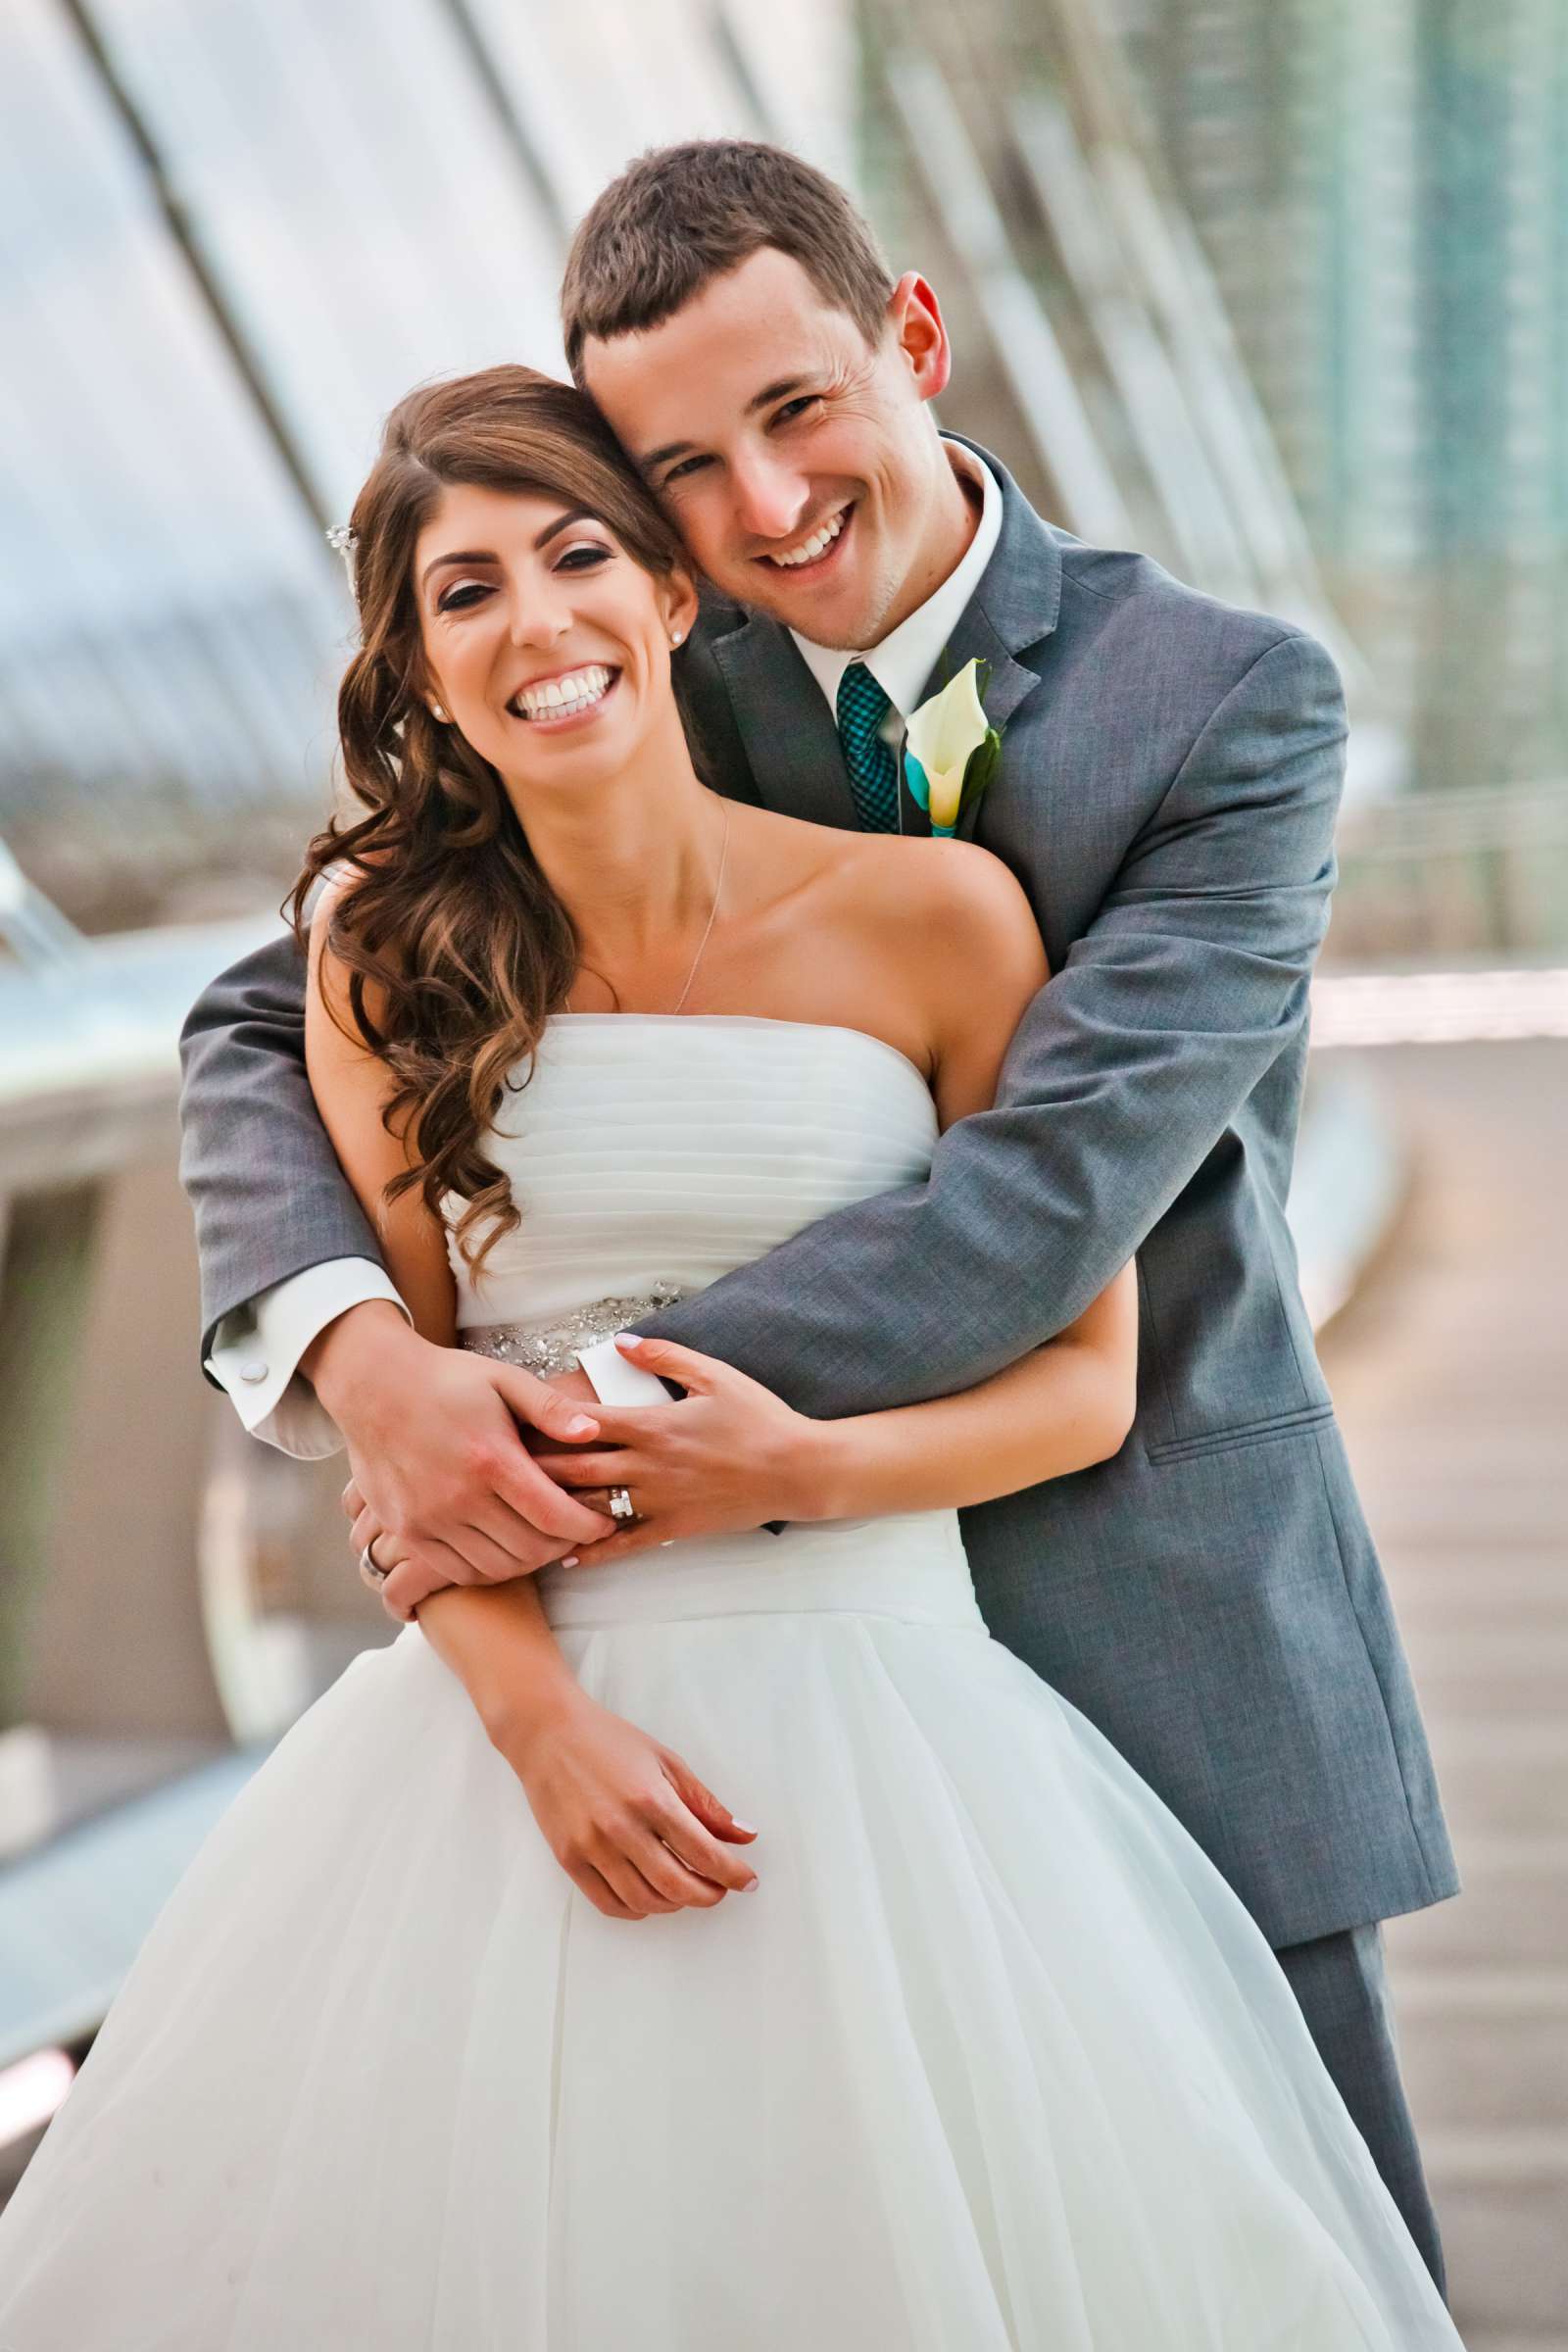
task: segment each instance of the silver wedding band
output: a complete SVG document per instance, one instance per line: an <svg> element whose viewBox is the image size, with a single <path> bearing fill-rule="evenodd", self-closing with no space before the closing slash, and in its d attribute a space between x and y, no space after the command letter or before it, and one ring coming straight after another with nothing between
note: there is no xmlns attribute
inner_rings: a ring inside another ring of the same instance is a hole
<svg viewBox="0 0 1568 2352"><path fill-rule="evenodd" d="M608 1492L609 1505L612 1518L618 1522L627 1522L637 1517L628 1489L622 1486L611 1488Z"/></svg>
<svg viewBox="0 0 1568 2352"><path fill-rule="evenodd" d="M369 1583L378 1588L383 1584L391 1571L375 1560L373 1552L374 1537L363 1549L360 1555L360 1565L362 1576Z"/></svg>

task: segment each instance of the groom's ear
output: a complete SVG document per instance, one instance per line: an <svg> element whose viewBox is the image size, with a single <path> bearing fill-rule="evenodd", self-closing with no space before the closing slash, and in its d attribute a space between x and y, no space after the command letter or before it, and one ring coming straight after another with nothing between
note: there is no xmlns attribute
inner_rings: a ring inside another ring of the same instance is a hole
<svg viewBox="0 0 1568 2352"><path fill-rule="evenodd" d="M952 369L951 345L936 294L921 272L910 270L898 280L888 304L888 318L892 335L923 402L937 398L948 386Z"/></svg>

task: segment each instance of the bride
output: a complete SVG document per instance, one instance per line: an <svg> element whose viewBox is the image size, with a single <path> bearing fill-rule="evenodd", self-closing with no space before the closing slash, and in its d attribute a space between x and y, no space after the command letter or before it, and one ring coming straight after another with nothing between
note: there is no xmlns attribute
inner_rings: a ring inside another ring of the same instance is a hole
<svg viewBox="0 0 1568 2352"><path fill-rule="evenodd" d="M364 1653L275 1747L170 1898L0 2227L3 2352L276 2352L283 2344L453 2352L1342 2352L1453 2346L1458 2340L1258 1930L1184 1831L1084 1719L985 1633L958 1540L956 1507L1080 1470L1117 1451L1133 1416L1136 1292L1129 1267L1068 1333L970 1394L836 1423L808 1422L742 1376L676 1350L682 1413L785 1465L797 1507L784 1532L612 1534L532 1579L433 1593L388 1648ZM308 1061L320 1111L421 1333L564 1375L662 1288L702 1285L849 1200L919 1177L942 1126L988 1110L1012 1025L1045 975L1033 915L1005 868L968 844L850 835L721 799L699 778L671 676L697 602L670 531L579 394L514 367L415 392L394 414L353 519L362 642L339 698L347 774L367 813L312 845ZM576 1434L633 1452L637 1416L585 1401Z"/></svg>

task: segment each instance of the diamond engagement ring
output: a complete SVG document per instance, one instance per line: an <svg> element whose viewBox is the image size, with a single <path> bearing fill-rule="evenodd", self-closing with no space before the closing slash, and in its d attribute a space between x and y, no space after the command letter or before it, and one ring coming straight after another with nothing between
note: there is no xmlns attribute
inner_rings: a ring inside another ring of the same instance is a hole
<svg viewBox="0 0 1568 2352"><path fill-rule="evenodd" d="M624 1486L610 1488L609 1493L610 1515L617 1522L627 1522L634 1519L637 1515L628 1491Z"/></svg>

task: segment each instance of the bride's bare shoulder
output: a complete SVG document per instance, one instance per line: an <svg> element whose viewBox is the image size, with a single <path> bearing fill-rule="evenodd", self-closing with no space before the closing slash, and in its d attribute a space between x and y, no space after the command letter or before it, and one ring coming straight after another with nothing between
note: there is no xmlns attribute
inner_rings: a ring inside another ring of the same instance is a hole
<svg viewBox="0 0 1568 2352"><path fill-rule="evenodd" d="M995 951L1039 950L1038 926L1027 893L1002 858L968 841L916 837L848 835L853 850L844 874L872 918L892 922L906 934L917 924L932 949L967 952L980 939L990 940Z"/></svg>
<svg viewBox="0 0 1568 2352"><path fill-rule="evenodd" d="M808 911L824 933L857 936L880 957L906 958L934 978L979 959L988 970L1032 969L1044 956L1030 899L1005 863L990 851L966 841L852 832L748 808L753 843L762 851L770 895Z"/></svg>
<svg viewBox="0 0 1568 2352"><path fill-rule="evenodd" d="M1028 895L1004 860L982 847L963 841L843 833L829 837L823 858L830 875L811 896L824 931L858 943L861 969L898 1011L898 1018L920 1029L924 1053L938 1065L952 1051L955 1035L984 1019L980 1006L993 1008L1004 1043L1024 1006L1051 975L1039 928Z"/></svg>

